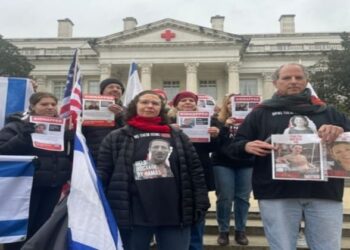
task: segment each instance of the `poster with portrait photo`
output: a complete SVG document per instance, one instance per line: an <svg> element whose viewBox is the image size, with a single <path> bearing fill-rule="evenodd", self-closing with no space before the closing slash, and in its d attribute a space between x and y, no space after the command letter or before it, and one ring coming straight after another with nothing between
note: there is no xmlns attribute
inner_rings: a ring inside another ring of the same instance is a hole
<svg viewBox="0 0 350 250"><path fill-rule="evenodd" d="M171 169L169 158L172 152L172 148L170 144L169 140L162 139L154 139L150 141L148 148L147 160L136 161L133 165L134 177L136 181L141 180L155 179L164 178L170 178L175 177Z"/></svg>
<svg viewBox="0 0 350 250"><path fill-rule="evenodd" d="M308 116L301 115L297 114L299 115L294 115L289 119L289 123L288 128L285 129L284 134L317 134L317 128L314 122L307 117Z"/></svg>
<svg viewBox="0 0 350 250"><path fill-rule="evenodd" d="M202 94L198 94L197 110L202 112L205 111L209 112L211 116L212 114L213 116L215 107L216 104L215 99L211 96Z"/></svg>
<svg viewBox="0 0 350 250"><path fill-rule="evenodd" d="M64 151L64 129L65 119L57 118L53 117L35 116L30 116L29 121L34 124L35 132L31 134L33 145L34 147L46 150L53 151Z"/></svg>
<svg viewBox="0 0 350 250"><path fill-rule="evenodd" d="M242 122L245 118L261 101L261 96L255 95L233 95L231 98L231 103L233 118L235 118L237 122Z"/></svg>
<svg viewBox="0 0 350 250"><path fill-rule="evenodd" d="M327 151L327 173L329 178L337 178L350 179L350 132L345 132L340 135L334 142L326 145Z"/></svg>
<svg viewBox="0 0 350 250"><path fill-rule="evenodd" d="M271 143L276 149L272 151L271 157L272 159L272 171L273 179L286 180L315 181L325 181L327 180L324 169L325 157L323 146L320 139L317 134L299 134L281 135L271 135Z"/></svg>
<svg viewBox="0 0 350 250"><path fill-rule="evenodd" d="M210 126L210 113L206 111L202 112L198 111L179 111L177 114L177 123L186 135L187 134L192 142L197 142L201 143L210 142L210 136L208 132L208 130Z"/></svg>
<svg viewBox="0 0 350 250"><path fill-rule="evenodd" d="M115 103L115 98L112 96L108 96L89 94L83 95L83 107L82 118L83 122L82 125L87 126L112 127L115 126L115 117L113 113L107 108L111 105Z"/></svg>

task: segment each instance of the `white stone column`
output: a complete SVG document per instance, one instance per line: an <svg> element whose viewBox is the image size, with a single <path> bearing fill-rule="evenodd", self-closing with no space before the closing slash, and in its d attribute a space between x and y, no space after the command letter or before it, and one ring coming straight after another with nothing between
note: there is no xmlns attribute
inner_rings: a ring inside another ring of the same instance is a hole
<svg viewBox="0 0 350 250"><path fill-rule="evenodd" d="M239 67L239 63L237 62L227 62L226 64L228 75L228 93L233 93L238 94L240 93L239 84L239 73L238 69Z"/></svg>
<svg viewBox="0 0 350 250"><path fill-rule="evenodd" d="M191 91L195 93L198 93L198 83L197 74L199 63L185 63L186 71L186 90Z"/></svg>
<svg viewBox="0 0 350 250"><path fill-rule="evenodd" d="M33 80L36 81L36 82L38 86L37 91L49 91L50 87L49 88L49 83L47 81L47 76L35 76Z"/></svg>
<svg viewBox="0 0 350 250"><path fill-rule="evenodd" d="M143 63L145 64L140 64L141 70L141 82L144 90L148 90L152 89L152 70L153 64L149 63Z"/></svg>
<svg viewBox="0 0 350 250"><path fill-rule="evenodd" d="M266 99L271 98L272 95L276 90L272 82L272 78L273 72L264 72L263 74L262 72L263 80L263 96L262 94L263 99Z"/></svg>
<svg viewBox="0 0 350 250"><path fill-rule="evenodd" d="M112 65L110 64L101 64L100 67L100 79L101 81L107 78L110 78L111 76L111 71Z"/></svg>

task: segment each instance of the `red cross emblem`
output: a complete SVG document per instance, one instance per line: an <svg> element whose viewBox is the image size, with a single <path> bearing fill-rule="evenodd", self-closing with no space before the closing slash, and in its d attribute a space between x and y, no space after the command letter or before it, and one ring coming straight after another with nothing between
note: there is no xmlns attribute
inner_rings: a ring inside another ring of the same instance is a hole
<svg viewBox="0 0 350 250"><path fill-rule="evenodd" d="M171 41L172 38L175 38L175 33L172 33L171 30L166 30L165 32L161 34L161 38L165 39L167 41Z"/></svg>

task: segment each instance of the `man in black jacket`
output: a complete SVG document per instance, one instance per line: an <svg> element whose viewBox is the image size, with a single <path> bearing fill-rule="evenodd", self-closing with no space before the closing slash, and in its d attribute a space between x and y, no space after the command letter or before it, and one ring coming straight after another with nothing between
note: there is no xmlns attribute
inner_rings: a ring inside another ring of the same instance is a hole
<svg viewBox="0 0 350 250"><path fill-rule="evenodd" d="M277 90L271 99L265 101L249 114L238 130L235 141L229 145L223 145L227 154L236 154L249 156L256 155L253 174L253 189L255 198L259 200L259 206L266 235L272 250L289 249L296 249L296 244L299 226L303 213L305 218L305 232L308 244L311 249L341 249L343 180L339 179L330 179L324 182L308 181L272 180L271 151L276 149L266 140L273 134L282 134L288 126L290 118L294 115L303 115L317 128L319 137L326 143L333 142L343 131L350 131L350 121L343 115L311 95L311 91L307 87L307 72L301 64L287 64L282 66L274 73L273 82Z"/></svg>
<svg viewBox="0 0 350 250"><path fill-rule="evenodd" d="M122 127L124 125L123 118L124 109L122 105L121 98L124 92L124 86L122 82L117 79L111 78L107 78L100 83L100 95L113 96L115 97L115 104L109 105L108 109L115 114L115 126L111 127L107 127L85 126L83 127L82 131L86 139L87 145L90 151L95 162L96 163L100 145L105 136L109 133L115 129Z"/></svg>

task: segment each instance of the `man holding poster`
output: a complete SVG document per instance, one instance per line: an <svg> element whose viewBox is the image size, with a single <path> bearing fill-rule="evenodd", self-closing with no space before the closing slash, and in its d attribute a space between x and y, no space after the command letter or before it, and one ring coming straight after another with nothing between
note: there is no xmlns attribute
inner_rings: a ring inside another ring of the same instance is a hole
<svg viewBox="0 0 350 250"><path fill-rule="evenodd" d="M272 168L271 151L276 149L268 140L272 134L282 134L289 125L291 117L295 115L301 115L307 117L317 130L318 136L326 143L332 143L343 131L350 131L350 122L345 115L338 112L333 108L327 105L319 99L312 96L310 89L306 88L308 81L308 74L304 66L294 63L280 66L273 75L273 83L277 90L271 99L266 100L259 105L247 116L237 132L234 142L222 147L226 154L250 157L254 154L255 160L253 174L253 190L255 198L259 201L259 206L267 239L272 250L289 249L296 249L296 245L299 226L303 213L305 218L305 235L310 249L341 249L342 218L342 202L344 181L340 179L329 179L325 181L310 181L272 180Z"/></svg>
<svg viewBox="0 0 350 250"><path fill-rule="evenodd" d="M108 110L114 113L115 125L111 127L105 126L87 126L83 125L82 131L86 139L86 142L89 149L96 164L99 146L106 135L114 129L122 127L124 124L122 117L124 112L124 109L121 101L121 97L123 94L125 89L123 84L120 80L112 78L107 78L100 83L100 94L104 96L113 96L115 99L115 103L108 106Z"/></svg>

